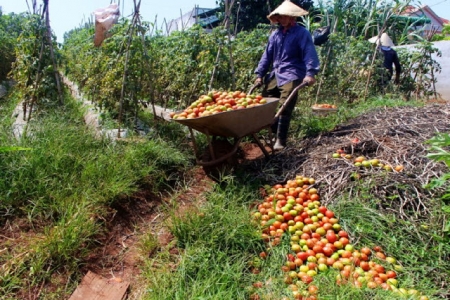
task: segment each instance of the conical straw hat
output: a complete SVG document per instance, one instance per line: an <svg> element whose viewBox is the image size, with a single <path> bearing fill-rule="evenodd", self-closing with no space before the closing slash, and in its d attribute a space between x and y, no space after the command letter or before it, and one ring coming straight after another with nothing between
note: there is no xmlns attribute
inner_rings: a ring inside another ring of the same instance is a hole
<svg viewBox="0 0 450 300"><path fill-rule="evenodd" d="M378 40L378 36L375 36L369 39L369 42L374 43L375 43L378 45L379 45L387 47L394 47L395 45L390 37L385 33L384 32Z"/></svg>
<svg viewBox="0 0 450 300"><path fill-rule="evenodd" d="M276 20L272 18L277 15L283 15L287 16L298 17L303 16L308 14L308 11L305 10L288 0L286 0L272 12L266 17L272 22L276 22Z"/></svg>

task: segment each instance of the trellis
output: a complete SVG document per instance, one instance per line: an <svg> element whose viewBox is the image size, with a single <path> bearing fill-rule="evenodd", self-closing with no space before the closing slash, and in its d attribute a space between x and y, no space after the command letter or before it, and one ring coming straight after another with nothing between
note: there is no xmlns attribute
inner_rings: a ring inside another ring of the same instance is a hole
<svg viewBox="0 0 450 300"><path fill-rule="evenodd" d="M58 102L62 105L64 101L63 99L63 95L58 67L55 57L52 40L52 36L50 24L49 9L49 0L43 0L43 5L41 13L37 8L37 0L32 0L32 11L27 0L27 5L31 14L40 15L41 20L45 21L46 30L44 35L40 43L40 49L38 59L38 66L35 79L32 84L34 85L32 96L31 94L31 99L26 99L23 103L23 119L29 121L34 107L38 102L39 100L36 93L41 82L43 73L42 74L43 69L42 62L46 44L50 50L50 57L52 62L54 74L58 92ZM27 107L29 107L28 112L28 118L27 115Z"/></svg>

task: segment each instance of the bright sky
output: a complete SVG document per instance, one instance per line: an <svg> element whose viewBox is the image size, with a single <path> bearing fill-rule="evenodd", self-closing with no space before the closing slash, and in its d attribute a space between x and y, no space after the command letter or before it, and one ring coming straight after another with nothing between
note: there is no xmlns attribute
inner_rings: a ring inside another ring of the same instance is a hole
<svg viewBox="0 0 450 300"><path fill-rule="evenodd" d="M111 2L120 4L121 16L130 17L134 7L133 0L49 0L49 6L50 20L52 29L57 36L58 42L62 43L64 33L77 27L90 17L94 10L107 7ZM156 16L158 28L161 28L164 18L167 22L173 19L180 17L181 13L185 14L190 12L197 5L201 8L216 8L216 0L192 0L172 1L168 0L164 1L156 0L141 0L141 6L140 11L144 21L154 22ZM11 12L18 13L29 11L26 0L0 0L0 5L2 8L3 13L7 14ZM36 4L41 5L44 1L38 0ZM31 6L31 0L28 0L28 2Z"/></svg>
<svg viewBox="0 0 450 300"><path fill-rule="evenodd" d="M49 0L51 26L57 37L59 42L62 43L64 33L79 26L85 20L90 17L95 9L107 7L111 2L111 0ZM164 19L168 21L179 17L181 13L185 14L191 11L197 5L202 8L216 8L216 0L194 0L172 1L168 0L164 1L156 0L141 0L141 13L143 20L147 21L154 22L156 16L158 28L161 28ZM411 4L421 5L428 5L440 17L450 20L450 0L412 0ZM12 12L17 13L28 11L26 0L0 0L0 5L4 13L8 13ZM122 15L127 16L131 16L133 5L133 0L113 0L113 2L120 3L120 7ZM38 0L38 5L44 1ZM27 1L31 4L31 0Z"/></svg>

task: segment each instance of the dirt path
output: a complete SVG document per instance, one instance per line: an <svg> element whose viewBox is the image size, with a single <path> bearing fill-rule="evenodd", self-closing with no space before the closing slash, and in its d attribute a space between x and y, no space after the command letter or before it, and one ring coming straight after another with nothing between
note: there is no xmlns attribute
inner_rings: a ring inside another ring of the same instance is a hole
<svg viewBox="0 0 450 300"><path fill-rule="evenodd" d="M169 194L161 196L154 195L147 190L143 189L131 196L119 200L110 211L109 218L105 219L105 234L96 238L98 246L91 250L90 255L84 263L81 272L85 275L89 270L108 279L124 280L130 282L130 290L128 299L138 299L141 289L139 285L140 265L144 260L149 258L154 253L144 253L143 243L149 235L156 237L159 250L164 249L173 254L179 254L172 242L173 238L166 226L169 217L165 209L166 206L176 207L176 214L182 214L203 200L203 194L211 189L214 182L206 176L201 167L194 167L189 174L183 191L173 195Z"/></svg>

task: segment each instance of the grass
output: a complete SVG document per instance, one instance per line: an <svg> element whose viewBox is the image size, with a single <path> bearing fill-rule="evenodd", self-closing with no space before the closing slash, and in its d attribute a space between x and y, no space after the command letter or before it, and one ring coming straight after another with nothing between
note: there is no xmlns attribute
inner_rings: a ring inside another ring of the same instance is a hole
<svg viewBox="0 0 450 300"><path fill-rule="evenodd" d="M337 103L338 107L338 111L336 113L325 116L318 116L313 113L310 108L313 103L306 99L299 99L296 110L294 112L292 119L290 131L293 133L293 138L300 139L306 136L311 136L334 129L337 125L342 124L356 117L366 113L370 113L370 111L378 108L406 106L422 106L424 102L410 101L405 101L397 98L379 97L373 97L375 98L370 98L365 101L360 101L352 103Z"/></svg>
<svg viewBox="0 0 450 300"><path fill-rule="evenodd" d="M286 256L290 251L288 234L284 234L281 245L269 248L269 257L263 260L259 258L260 244L255 240L250 226L258 227L253 224L248 214L252 201L242 201L246 199L263 201L255 192L265 183L256 181L241 173L226 178L225 189L218 189L207 195L207 202L201 205L200 212L187 214L182 217L175 217L170 227L183 254L176 258L162 252L143 268L148 289L143 299L255 299L255 293L259 295L260 299L292 299L287 274L282 272L281 266L286 263ZM448 213L441 209L442 203L440 199L428 199L430 214L420 216L420 219L404 220L393 214L379 209L379 203L384 199L379 199L370 193L372 182L365 183L361 181L358 185L343 193L330 207L340 219L340 223L350 235L356 249L366 246L380 245L388 255L394 257L402 268L398 273L399 287L393 291L386 291L381 289L355 288L349 284L336 285L337 270L332 269L318 274L313 281L319 288L319 299L378 299L382 300L399 299L420 299L406 293L416 290L432 299L447 299L450 274L450 250L445 239L442 239L443 231L442 221L449 217ZM306 134L311 134L332 129L336 125L378 107L394 107L400 105L419 105L421 104L390 99L376 98L354 108L343 109L339 114L323 118L311 118L307 115L303 116L300 122L303 130L305 124L312 130L305 130ZM308 287L298 280L296 284L300 291ZM379 260L388 270L395 269L389 263ZM239 285L229 281L223 282L224 278L228 280L239 280ZM253 283L261 283L261 288L254 287ZM256 268L260 270L256 275L251 271ZM239 236L239 243L233 239ZM176 267L168 268L169 264Z"/></svg>
<svg viewBox="0 0 450 300"><path fill-rule="evenodd" d="M248 189L239 187L229 183L224 189L217 185L215 190L208 194L208 201L195 213L188 213L181 216L173 215L169 226L177 241L177 246L181 248L183 253L178 262L177 270L175 274L165 267L161 269L153 269L154 262L150 262L144 270L150 287L143 299L237 299L241 299L246 294L245 286L250 284L247 274L248 260L264 249L258 231L249 220L249 214L248 205L254 200L255 194ZM155 259L158 265L165 266L169 265L171 257L160 256Z"/></svg>
<svg viewBox="0 0 450 300"><path fill-rule="evenodd" d="M8 250L0 252L0 299L16 299L21 293L34 291L47 282L55 282L55 274L62 273L70 277L56 291L42 290L41 299L60 299L69 295L80 278L78 270L98 234L105 230L102 218L120 195L129 195L143 186L157 193L166 189L169 183L175 182L180 186L178 175L186 171L192 160L192 148L185 143L186 132L177 124L152 123L151 139L142 143L124 143L95 138L84 126L81 109L75 103L57 111L46 111L29 128L27 137L19 142L12 138L8 129L13 104L1 107L1 121L0 146L31 148L33 150L0 152L0 220L2 227L18 221L25 222L30 229L2 242L2 247ZM177 203L168 203L165 212L168 216L166 225L176 239L166 248L159 245L156 234L149 232L139 241L141 254L152 253L150 258L142 260L141 299L249 299L257 293L264 299L293 299L288 277L281 269L290 250L288 233L284 235L280 245L273 247L264 244L260 237L260 229L252 220L250 213L254 203L262 200L258 189L265 184L241 172L224 176L196 207L181 215L176 211ZM362 182L350 191L346 191L329 207L339 216L341 225L349 232L355 247L381 245L389 256L395 257L403 268L399 275L400 288L416 289L434 299L444 299L448 294L450 273L448 237L442 224L450 216L442 207L443 199L429 199L430 214L420 217L420 222L404 221L394 214L379 210L377 204L380 200L370 194L371 184ZM351 118L379 107L416 104L388 99L379 98L342 109L338 114L323 118L312 117L306 108L295 113L304 112L299 121L293 121L293 131L309 135L329 130ZM339 285L335 284L337 272L331 269L318 274L314 282L320 289L320 299L409 299L397 293L378 289L357 289L347 284ZM174 245L179 251L178 256L168 251ZM259 254L264 251L269 253L267 259L261 259ZM308 288L299 281L296 287L301 290ZM262 288L255 288L254 283L262 283Z"/></svg>
<svg viewBox="0 0 450 300"><path fill-rule="evenodd" d="M0 271L0 294L2 299L13 299L18 291L26 291L29 287L38 286L44 281L51 280L53 274L64 270L70 273L75 273L95 241L95 236L102 233L104 224L102 218L108 214L109 208L119 196L129 195L136 191L143 185L157 192L164 190L174 174L185 168L190 164L181 153L160 139L154 139L139 143L126 143L116 142L106 139L97 139L85 127L82 116L82 109L73 103L61 109L46 111L37 116L27 129L27 136L18 141L12 140L9 129L1 132L0 137L0 145L31 147L31 151L10 151L0 153L0 223L2 227L20 221L27 223L31 230L27 235L24 231L17 237L17 232L3 244L7 250L0 253L0 261L3 267ZM2 118L7 121L7 109Z"/></svg>
<svg viewBox="0 0 450 300"><path fill-rule="evenodd" d="M176 217L171 229L183 251L176 269L153 268L156 260L160 266L169 266L170 257L160 257L145 267L145 277L150 288L143 299L249 299L250 295L257 293L264 299L292 299L292 293L288 289L286 274L281 271L281 267L286 261L286 256L290 251L288 234L284 234L282 243L278 246L270 248L268 259L260 260L257 252L264 249L255 237L254 226L248 213L248 207L255 196L254 192L248 189L243 181L235 179L224 190L218 189L208 195L208 200L199 213ZM318 275L314 280L320 291L320 299L419 299L414 297L403 297L402 290L417 290L431 299L443 299L448 296L448 291L441 284L448 285L450 265L448 261L449 251L443 248L439 241L433 238L435 228L419 227L415 224L399 219L394 215L377 210L376 203L380 200L370 196L368 192L370 188L362 183L355 192L367 196L360 198L344 193L331 208L340 217L340 223L351 235L354 245L357 249L367 246L381 245L388 256L394 257L403 268L398 277L399 285L395 292L379 289L355 288L348 284L337 285L335 281L338 273L332 269ZM256 266L262 271L257 274L252 274L250 266ZM431 224L436 215L430 215L428 219L422 221ZM264 287L258 289L252 286L257 282L261 282ZM298 281L298 289L307 289L306 285ZM388 269L393 269L393 265L380 261ZM235 280L241 284L236 285Z"/></svg>

